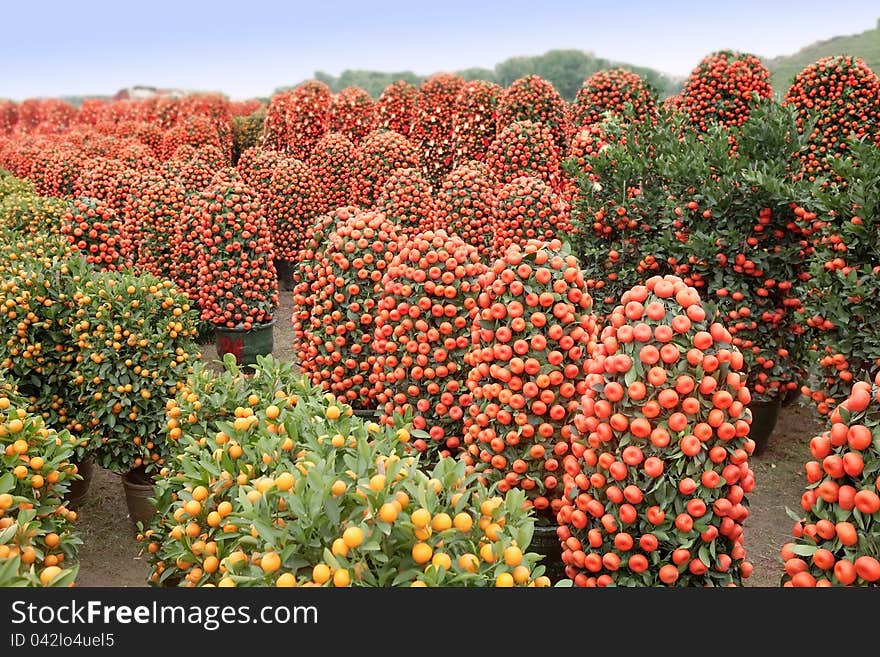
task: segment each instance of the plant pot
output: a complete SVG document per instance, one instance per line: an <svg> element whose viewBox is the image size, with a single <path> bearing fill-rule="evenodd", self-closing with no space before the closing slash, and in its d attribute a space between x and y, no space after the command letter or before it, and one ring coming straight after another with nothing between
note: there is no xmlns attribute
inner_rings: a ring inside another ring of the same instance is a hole
<svg viewBox="0 0 880 657"><path fill-rule="evenodd" d="M753 455L759 455L765 450L770 436L774 429L778 420L780 410L782 406L782 399L778 398L771 401L753 401L749 403L747 407L750 411L752 416L752 422L750 427L749 436L755 443L755 449Z"/></svg>
<svg viewBox="0 0 880 657"><path fill-rule="evenodd" d="M218 357L222 360L226 353L231 353L235 356L237 365L247 366L256 364L256 357L262 355L270 355L274 347L274 331L275 319L267 323L255 326L249 330L238 328L231 328L215 327L215 343Z"/></svg>
<svg viewBox="0 0 880 657"><path fill-rule="evenodd" d="M536 524L531 542L528 550L543 555L543 559L539 563L545 566L545 574L553 584L567 577L562 559L562 547L558 537L556 525L542 525Z"/></svg>
<svg viewBox="0 0 880 657"><path fill-rule="evenodd" d="M145 527L149 525L156 512L154 505L150 500L154 495L155 490L152 478L145 474L141 467L130 471L121 476L130 520L136 525L140 522Z"/></svg>
<svg viewBox="0 0 880 657"><path fill-rule="evenodd" d="M78 508L85 502L94 474L94 465L91 459L85 459L81 461L72 461L77 467L77 472L82 478L71 482L68 492L64 497L65 504L69 509L74 510Z"/></svg>
<svg viewBox="0 0 880 657"><path fill-rule="evenodd" d="M286 260L275 260L274 263L276 270L279 290L290 291L294 289L294 263Z"/></svg>
<svg viewBox="0 0 880 657"><path fill-rule="evenodd" d="M798 402L802 395L800 388L800 385L796 388L788 391L782 396L782 400L781 404L782 408L786 408L791 406Z"/></svg>

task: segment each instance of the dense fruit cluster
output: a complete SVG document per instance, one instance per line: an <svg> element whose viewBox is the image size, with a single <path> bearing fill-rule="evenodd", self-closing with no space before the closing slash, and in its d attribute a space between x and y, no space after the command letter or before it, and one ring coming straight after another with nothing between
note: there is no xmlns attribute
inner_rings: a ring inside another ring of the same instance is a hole
<svg viewBox="0 0 880 657"><path fill-rule="evenodd" d="M264 127L263 147L283 152L297 159L307 160L314 146L323 134L328 131L332 99L331 89L324 83L314 79L301 84L293 89L276 94L271 99L267 111Z"/></svg>
<svg viewBox="0 0 880 657"><path fill-rule="evenodd" d="M329 132L318 141L308 161L308 165L320 189L322 190L326 207L331 210L343 206L349 205L352 201L352 179L354 174L355 160L355 146L349 138L339 132Z"/></svg>
<svg viewBox="0 0 880 657"><path fill-rule="evenodd" d="M794 541L786 544L781 553L785 565L784 586L806 587L823 586L880 586L880 523L880 504L878 471L880 435L880 374L872 385L866 381L855 382L849 397L831 413L829 429L810 441L811 460L805 466L808 487L800 500L804 515L794 526Z"/></svg>
<svg viewBox="0 0 880 657"><path fill-rule="evenodd" d="M655 277L625 293L600 334L601 346L592 359L581 413L575 418L576 434L570 456L563 461L565 501L557 517L566 571L578 586L650 586L663 585L692 586L740 584L753 568L744 558L742 523L748 514L746 496L755 484L747 459L755 443L749 439L750 417L746 407L750 399L742 368L743 360L723 326L707 316L697 292L675 276Z"/></svg>
<svg viewBox="0 0 880 657"><path fill-rule="evenodd" d="M446 73L432 75L419 88L419 97L411 137L418 150L418 155L424 178L432 185L436 186L454 165L455 152L454 133L454 123L461 92L465 84L464 80L460 76Z"/></svg>
<svg viewBox="0 0 880 657"><path fill-rule="evenodd" d="M419 167L419 154L408 139L393 131L387 130L378 130L367 135L356 154L356 167L352 177L353 203L369 210L374 206L385 183L394 170Z"/></svg>
<svg viewBox="0 0 880 657"><path fill-rule="evenodd" d="M564 201L542 179L526 176L521 176L497 189L492 210L492 250L497 255L503 255L511 244L523 244L530 239L549 240L558 238L571 229Z"/></svg>
<svg viewBox="0 0 880 657"><path fill-rule="evenodd" d="M359 145L365 136L375 128L376 119L375 112L375 103L368 93L359 87L347 87L332 96L328 126L328 131L340 133L348 138L354 145Z"/></svg>
<svg viewBox="0 0 880 657"><path fill-rule="evenodd" d="M521 176L529 176L539 178L556 191L561 182L560 153L552 133L546 125L529 121L515 121L503 128L489 146L485 161L492 180L498 185L506 184Z"/></svg>
<svg viewBox="0 0 880 657"><path fill-rule="evenodd" d="M384 294L378 305L373 348L377 355L374 368L378 388L377 397L385 422L391 422L396 413L410 419L416 429L426 431L429 437L416 439L413 444L418 451L428 452L432 460L439 454L455 454L462 443L464 413L470 404L470 394L465 385L468 370L464 357L470 347L470 330L476 315L476 300L479 290L478 279L486 270L476 248L442 230L422 233L409 239L388 267L384 277Z"/></svg>
<svg viewBox="0 0 880 657"><path fill-rule="evenodd" d="M128 248L123 242L121 234L122 223L114 210L103 202L90 198L76 198L71 201L62 217L61 232L78 249L85 255L87 261L101 271L122 269L128 265Z"/></svg>
<svg viewBox="0 0 880 657"><path fill-rule="evenodd" d="M578 92L573 109L573 123L575 127L583 127L603 121L607 112L635 121L655 120L657 113L657 93L638 74L619 68L596 72L586 79Z"/></svg>
<svg viewBox="0 0 880 657"><path fill-rule="evenodd" d="M719 51L706 56L691 73L681 93L684 105L692 123L701 131L706 131L713 122L726 127L736 127L742 125L748 118L752 107L757 100L773 98L769 71L756 56L729 51Z"/></svg>
<svg viewBox="0 0 880 657"><path fill-rule="evenodd" d="M394 170L384 184L376 202L375 208L400 227L401 235L413 237L422 232L431 230L435 227L437 219L436 205L428 183L424 180L419 170L415 168L407 168Z"/></svg>
<svg viewBox="0 0 880 657"><path fill-rule="evenodd" d="M407 82L401 80L388 85L377 100L375 109L377 129L385 129L394 131L406 137L410 136L416 115L419 96L419 89Z"/></svg>
<svg viewBox="0 0 880 657"><path fill-rule="evenodd" d="M495 190L484 168L472 162L455 169L447 175L436 195L436 224L455 234L476 248L483 258L491 253L491 244L494 239L491 227Z"/></svg>
<svg viewBox="0 0 880 657"><path fill-rule="evenodd" d="M140 238L135 260L136 267L157 277L171 279L177 265L178 255L172 247L180 229L179 219L186 200L186 189L181 185L171 180L161 179L141 190L133 199L133 206L130 212L137 222Z"/></svg>
<svg viewBox="0 0 880 657"><path fill-rule="evenodd" d="M563 149L565 145L565 137L567 130L565 102L550 82L536 75L529 75L513 82L500 94L497 107L497 126L499 131L516 121L528 121L544 124L551 132L559 149Z"/></svg>
<svg viewBox="0 0 880 657"><path fill-rule="evenodd" d="M74 564L81 541L72 528L78 514L65 506L64 497L78 469L73 463L72 438L65 430L59 433L47 428L39 417L27 413L13 387L5 381L0 387L0 466L5 475L0 482L0 587L43 586L71 586L76 576L78 567Z"/></svg>
<svg viewBox="0 0 880 657"><path fill-rule="evenodd" d="M325 212L327 208L323 190L310 169L303 161L291 158L282 158L274 163L273 172L265 194L260 199L266 216L271 234L274 258L294 263L301 247L304 232L317 216Z"/></svg>
<svg viewBox="0 0 880 657"><path fill-rule="evenodd" d="M326 246L318 256L311 286L313 295L308 301L311 311L308 323L304 328L299 357L302 369L316 385L320 385L348 403L356 403L363 408L375 408L375 386L369 379L376 358L370 347L373 339L377 306L383 290L383 276L400 247L400 228L378 212L367 211L356 214L341 213L334 231L329 234Z"/></svg>
<svg viewBox="0 0 880 657"><path fill-rule="evenodd" d="M198 300L202 320L222 327L250 329L254 326L272 321L278 306L278 284L274 261L274 253L268 223L256 194L246 186L236 170L229 168L221 171L213 184L199 199L202 209L199 227L204 257L198 272Z"/></svg>
<svg viewBox="0 0 880 657"><path fill-rule="evenodd" d="M468 355L469 372L466 385L474 400L465 417L466 462L503 492L516 487L525 491L529 503L548 520L562 505L561 466L571 447L572 420L586 389L587 358L595 346L596 324L578 260L557 241L530 240L523 245L513 244L478 281L481 288L477 301L478 314L472 326L472 349Z"/></svg>
<svg viewBox="0 0 880 657"><path fill-rule="evenodd" d="M467 81L460 91L460 96L456 106L456 112L453 123L453 142L455 146L454 162L456 166L463 165L473 160L482 161L489 146L495 138L498 131L496 124L496 109L502 89L498 84L481 80Z"/></svg>
<svg viewBox="0 0 880 657"><path fill-rule="evenodd" d="M832 170L832 157L847 153L850 137L857 140L866 138L880 147L880 132L875 128L880 118L880 78L860 59L848 56L824 57L798 73L785 95L784 104L794 106L798 114L798 127L801 132L809 131L809 150L802 155L805 166L812 175L826 174Z"/></svg>

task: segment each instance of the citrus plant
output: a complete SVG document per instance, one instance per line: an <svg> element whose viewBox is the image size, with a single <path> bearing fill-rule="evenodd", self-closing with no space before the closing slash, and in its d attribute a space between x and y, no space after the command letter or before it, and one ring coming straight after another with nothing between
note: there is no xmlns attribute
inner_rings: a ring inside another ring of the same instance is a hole
<svg viewBox="0 0 880 657"><path fill-rule="evenodd" d="M878 586L880 581L880 543L878 537L880 510L877 473L880 460L880 373L872 385L866 379L855 383L849 395L830 415L828 429L810 441L811 460L805 466L807 488L801 499L802 515L790 513L795 520L793 541L786 544L781 551L784 567L783 586L805 587L824 586Z"/></svg>
<svg viewBox="0 0 880 657"><path fill-rule="evenodd" d="M439 230L422 233L407 240L388 267L383 278L384 292L378 304L372 348L376 354L372 377L376 379L376 398L383 413L381 422L393 422L398 415L410 421L415 428L428 434L428 438L417 438L412 443L418 451L426 453L420 463L433 463L439 455L456 454L462 443L464 413L470 405L470 394L465 384L468 371L464 358L470 346L470 330L476 315L476 299L480 289L478 279L486 270L476 249L455 236Z"/></svg>
<svg viewBox="0 0 880 657"><path fill-rule="evenodd" d="M469 484L463 465L446 459L428 474L420 471L418 460L404 453L412 433L404 426L382 426L356 418L350 409L294 374L289 365L260 356L255 374L245 380L230 362L219 377L198 369L180 395L168 404L169 418L187 421L172 425L182 450L181 458L165 470L157 483L158 517L141 536L151 556L150 584L161 586L422 586L546 585L534 554L526 552L533 522L515 494L504 498Z"/></svg>
<svg viewBox="0 0 880 657"><path fill-rule="evenodd" d="M199 227L205 260L198 272L198 300L202 320L226 328L241 327L245 330L272 321L278 306L278 284L274 261L274 250L263 208L254 191L247 187L235 169L229 168L219 173L213 185L199 197L201 208Z"/></svg>
<svg viewBox="0 0 880 657"><path fill-rule="evenodd" d="M557 515L566 571L577 586L694 586L739 584L753 569L745 560L742 524L748 514L746 495L754 488L754 476L747 461L755 442L748 438L751 416L746 407L750 400L741 354L733 347L728 331L706 313L697 291L675 276L655 277L625 293L601 331L601 342L589 364L590 372L569 455L562 461L564 504Z"/></svg>
<svg viewBox="0 0 880 657"><path fill-rule="evenodd" d="M444 179L435 197L437 224L475 247L482 256L488 256L491 251L490 243L493 237L491 229L492 209L494 203L495 187L491 182L485 168L470 162L454 169Z"/></svg>
<svg viewBox="0 0 880 657"><path fill-rule="evenodd" d="M95 440L94 461L102 466L122 474L136 468L143 468L148 472L161 467L168 457L168 445L160 433L164 400L175 393L185 380L193 362L200 357L194 338L196 331L196 316L187 297L168 281L145 274L137 276L129 272L109 272L84 279L73 297L75 315L69 337L78 350L69 376L77 421Z"/></svg>
<svg viewBox="0 0 880 657"><path fill-rule="evenodd" d="M47 429L41 418L26 412L24 403L10 383L0 384L0 459L3 473L0 477L0 586L64 586L72 583L77 573L75 562L81 541L73 529L76 513L66 508L63 498L72 479L77 476L76 466L71 463L75 439L65 431L57 432Z"/></svg>
<svg viewBox="0 0 880 657"><path fill-rule="evenodd" d="M502 492L519 488L526 493L527 504L534 506L540 517L551 522L562 500L561 463L570 450L572 421L582 395L586 393L586 360L595 344L596 325L591 302L577 258L559 241L530 240L522 246L515 244L480 277L477 313L472 326L472 347L466 362L471 367L465 384L473 399L464 419L465 461Z"/></svg>

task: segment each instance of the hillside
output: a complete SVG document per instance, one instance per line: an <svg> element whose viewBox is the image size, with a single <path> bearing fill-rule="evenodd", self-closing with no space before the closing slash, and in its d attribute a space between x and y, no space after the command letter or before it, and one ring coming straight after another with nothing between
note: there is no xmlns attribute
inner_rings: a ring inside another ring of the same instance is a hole
<svg viewBox="0 0 880 657"><path fill-rule="evenodd" d="M778 96L783 96L794 78L802 69L823 57L838 55L852 55L862 58L871 69L880 74L880 19L876 28L855 35L841 36L814 43L789 56L784 56L762 60L772 73L772 85Z"/></svg>

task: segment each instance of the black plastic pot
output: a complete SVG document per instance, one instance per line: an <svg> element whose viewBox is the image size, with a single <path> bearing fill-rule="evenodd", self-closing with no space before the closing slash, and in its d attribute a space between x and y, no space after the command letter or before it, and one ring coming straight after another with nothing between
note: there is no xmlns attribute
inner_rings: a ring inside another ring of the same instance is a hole
<svg viewBox="0 0 880 657"><path fill-rule="evenodd" d="M271 322L255 326L249 330L238 328L215 328L215 344L218 356L222 360L226 353L232 353L235 357L238 365L256 365L256 356L272 354L274 346L274 329L275 321L274 318Z"/></svg>
<svg viewBox="0 0 880 657"><path fill-rule="evenodd" d="M275 260L274 263L276 270L279 290L290 291L294 289L294 270L295 266L293 262L285 260Z"/></svg>
<svg viewBox="0 0 880 657"><path fill-rule="evenodd" d="M781 407L783 402L778 398L772 401L753 401L749 403L747 407L751 412L752 418L752 422L750 426L749 436L755 441L755 446L754 455L759 455L766 449L769 439L777 423Z"/></svg>
<svg viewBox="0 0 880 657"><path fill-rule="evenodd" d="M562 547L557 534L557 525L550 525L536 524L531 542L529 546L529 550L544 556L540 563L545 566L545 574L553 584L567 577L562 559Z"/></svg>

